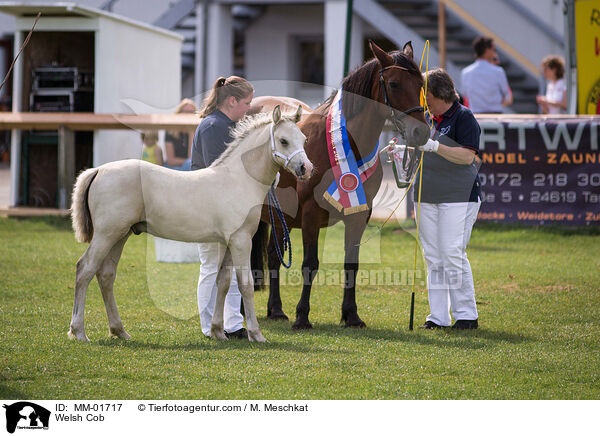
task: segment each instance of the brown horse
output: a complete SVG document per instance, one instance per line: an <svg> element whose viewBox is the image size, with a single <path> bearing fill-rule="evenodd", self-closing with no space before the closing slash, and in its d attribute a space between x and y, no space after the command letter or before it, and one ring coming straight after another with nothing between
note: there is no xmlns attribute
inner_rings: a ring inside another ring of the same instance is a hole
<svg viewBox="0 0 600 436"><path fill-rule="evenodd" d="M314 166L313 176L307 181L300 183L283 171L276 189L288 227L302 229L304 256L302 267L303 281L302 295L296 309L296 319L293 329L312 329L309 319L311 285L318 271L318 240L320 230L341 221L345 223L345 272L344 295L342 306L342 320L348 327L366 327L357 312L355 293L355 279L359 263L359 244L371 214L372 202L380 186L382 178L382 169L380 164L375 171L363 184L368 209L357 213L345 214L332 206L323 196L328 187L334 182L334 178L326 141L326 117L333 100L333 95L299 124L307 139L305 149ZM413 50L410 42L405 45L402 52L396 51L388 54L371 41L371 49L375 57L348 75L343 81L342 111L346 120L349 140L356 160L362 159L373 152L387 118L391 116L408 143L414 146L422 145L428 140L429 133L420 104L420 96L423 80L418 67L413 60ZM281 249L283 236L282 228L277 224L272 230L267 249L270 287L267 315L272 319L288 319L282 310L279 286L279 271L281 263L276 253L275 236ZM266 205L262 214L262 223L253 241L253 270L262 270L261 260L265 250L269 216Z"/></svg>

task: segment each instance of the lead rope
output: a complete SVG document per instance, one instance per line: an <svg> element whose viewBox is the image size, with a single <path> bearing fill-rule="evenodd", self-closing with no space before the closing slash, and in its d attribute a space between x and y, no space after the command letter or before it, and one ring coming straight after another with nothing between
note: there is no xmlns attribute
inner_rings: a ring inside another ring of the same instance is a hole
<svg viewBox="0 0 600 436"><path fill-rule="evenodd" d="M268 192L268 205L270 220L272 228L272 232L278 257L282 265L287 269L291 268L292 260L292 248L291 244L290 233L286 223L285 218L275 192L274 181ZM282 225L283 233L283 253L288 250L289 258L289 264L285 263L282 252L280 248L275 228L275 222L273 212L273 204Z"/></svg>
<svg viewBox="0 0 600 436"><path fill-rule="evenodd" d="M419 186L417 206L417 213L415 217L416 225L414 258L412 288L410 304L410 309L409 330L412 331L414 324L415 289L416 281L417 253L418 253L419 237L420 210L421 204L422 182L422 172L423 174L422 166L424 154L424 151L421 151L421 156L418 170L419 172ZM427 40L423 51L420 63L420 69L421 71L424 56L426 52L426 71L424 87L421 97L422 105L424 108L424 116L427 112L432 117L426 102L427 86L428 61L429 45L429 40ZM428 124L431 130L432 125Z"/></svg>

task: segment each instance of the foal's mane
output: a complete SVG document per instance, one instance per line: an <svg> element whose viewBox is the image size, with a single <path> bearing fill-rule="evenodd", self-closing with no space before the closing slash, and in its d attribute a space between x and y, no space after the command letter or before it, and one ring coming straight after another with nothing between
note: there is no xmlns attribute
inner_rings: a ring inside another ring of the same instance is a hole
<svg viewBox="0 0 600 436"><path fill-rule="evenodd" d="M379 80L379 72L381 65L377 59L373 58L349 73L342 81L342 89L344 93L342 97L342 105L346 121L361 112L366 101L371 99L373 80ZM419 78L422 82L422 76L419 68L416 63L401 51L393 51L388 54L392 57L395 65L406 68L408 73ZM324 101L315 111L326 110L330 107L337 91L334 91L331 96Z"/></svg>
<svg viewBox="0 0 600 436"><path fill-rule="evenodd" d="M227 146L226 150L209 166L212 167L220 165L226 161L239 147L244 141L246 139L257 130L271 123L273 119L271 111L268 113L259 113L252 116L248 116L237 122L235 126L230 133L233 139ZM282 114L281 121L291 121L295 123L295 113L293 114Z"/></svg>

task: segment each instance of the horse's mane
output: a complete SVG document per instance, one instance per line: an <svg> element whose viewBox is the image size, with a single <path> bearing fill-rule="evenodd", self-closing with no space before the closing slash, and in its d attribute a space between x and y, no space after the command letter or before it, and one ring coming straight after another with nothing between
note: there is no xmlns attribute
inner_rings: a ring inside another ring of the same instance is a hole
<svg viewBox="0 0 600 436"><path fill-rule="evenodd" d="M378 76L381 65L377 59L373 58L349 73L342 81L342 89L345 93L342 97L342 106L346 120L350 119L355 115L361 112L366 101L371 99L372 84L373 78ZM389 53L393 60L395 65L406 68L409 73L423 80L421 73L416 63L401 51L394 51ZM332 102L337 91L335 91L314 111L324 110L328 109Z"/></svg>
<svg viewBox="0 0 600 436"><path fill-rule="evenodd" d="M233 139L227 146L226 150L209 166L211 167L218 166L228 159L238 148L242 142L258 129L272 123L272 113L261 113L251 116L247 116L237 122L235 126L230 133ZM295 113L293 114L282 114L281 121L291 121L295 123Z"/></svg>

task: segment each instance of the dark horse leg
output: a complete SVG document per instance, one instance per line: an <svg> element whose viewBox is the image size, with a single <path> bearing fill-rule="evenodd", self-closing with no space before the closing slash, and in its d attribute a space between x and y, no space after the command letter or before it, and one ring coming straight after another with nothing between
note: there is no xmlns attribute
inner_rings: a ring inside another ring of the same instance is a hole
<svg viewBox="0 0 600 436"><path fill-rule="evenodd" d="M282 303L280 295L280 278L279 278L281 263L277 254L274 235L276 235L280 251L283 255L283 230L276 227L271 227L271 234L268 245L268 262L269 282L270 286L269 291L269 296L267 310L267 315L269 319L280 320L288 320L287 316L282 309Z"/></svg>
<svg viewBox="0 0 600 436"><path fill-rule="evenodd" d="M357 216L349 218L345 220L345 254L344 275L345 279L344 288L344 296L342 306L342 314L341 321L344 322L346 327L357 327L362 328L367 326L360 318L357 313L356 294L356 277L359 265L359 245L368 221L368 216L361 214Z"/></svg>
<svg viewBox="0 0 600 436"><path fill-rule="evenodd" d="M291 328L296 329L311 329L313 325L309 322L310 302L310 296L313 281L318 271L319 266L318 249L318 242L320 229L319 226L319 220L314 219L315 215L310 213L310 208L305 207L303 215L302 226L302 233L304 256L302 267L303 287L301 297L296 309L296 320Z"/></svg>

